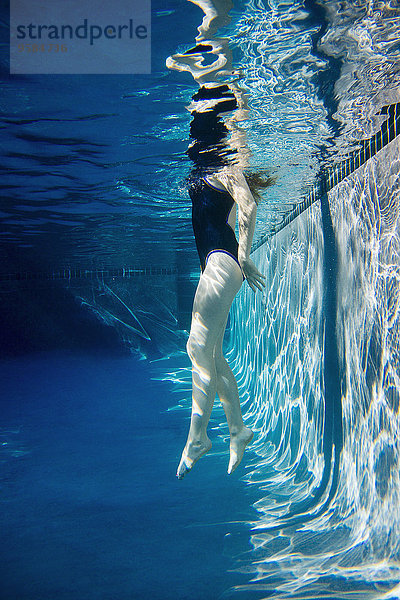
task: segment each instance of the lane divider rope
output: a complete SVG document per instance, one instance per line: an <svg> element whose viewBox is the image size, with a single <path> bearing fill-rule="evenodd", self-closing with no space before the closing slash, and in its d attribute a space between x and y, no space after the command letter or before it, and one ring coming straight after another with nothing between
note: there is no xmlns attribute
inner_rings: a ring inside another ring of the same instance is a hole
<svg viewBox="0 0 400 600"><path fill-rule="evenodd" d="M37 280L41 281L48 280L92 280L113 279L117 278L128 279L134 278L140 276L163 276L176 275L178 272L177 268L147 266L142 268L136 267L108 268L91 270L75 268L65 268L50 273L42 272L27 272L5 273L0 273L0 282L13 281L33 281Z"/></svg>

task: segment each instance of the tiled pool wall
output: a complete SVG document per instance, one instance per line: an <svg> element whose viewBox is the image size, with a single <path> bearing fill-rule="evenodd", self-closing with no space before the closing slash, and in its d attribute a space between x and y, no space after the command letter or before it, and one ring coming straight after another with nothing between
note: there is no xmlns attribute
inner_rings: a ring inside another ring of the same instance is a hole
<svg viewBox="0 0 400 600"><path fill-rule="evenodd" d="M394 557L398 551L400 488L400 230L400 143L397 137L329 192L328 198L335 245L336 265L324 263L324 235L320 201L314 204L254 252L253 259L266 277L265 293L256 295L244 285L233 307L231 317L230 358L238 378L247 423L257 431L254 460L245 478L248 482L259 486L260 496L257 504L261 526L273 526L277 519L308 499L321 483L327 461L335 460L324 445L324 430L332 426L331 419L341 420L343 447L332 437L331 442L340 455L337 485L332 498L326 502L333 485L333 466L329 468L325 491L308 510L311 515L325 501L324 519L334 525L344 521L352 532L352 547L359 539L368 546L375 559ZM327 416L326 409L332 399L324 397L327 386L326 344L336 348L341 406ZM335 325L327 338L327 294L336 293ZM329 271L335 276L334 287L328 285Z"/></svg>

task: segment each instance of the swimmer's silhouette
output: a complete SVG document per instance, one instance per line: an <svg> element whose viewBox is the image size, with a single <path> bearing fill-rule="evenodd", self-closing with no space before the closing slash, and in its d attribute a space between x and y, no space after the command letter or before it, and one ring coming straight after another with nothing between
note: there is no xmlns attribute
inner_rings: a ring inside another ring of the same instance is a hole
<svg viewBox="0 0 400 600"><path fill-rule="evenodd" d="M210 450L212 444L207 434L207 428L216 394L221 400L228 423L230 436L230 458L227 473L232 473L240 463L245 449L253 437L253 432L243 423L237 384L233 374L223 354L223 337L231 305L245 278L253 291L262 290L265 278L258 270L250 258L250 252L256 217L258 190L271 184L271 179L256 175L245 175L243 168L243 155L238 148L232 147L232 136L228 143L228 131L221 114L236 110L239 105L232 85L211 83L203 84L194 96L191 108L192 119L190 132L192 141L187 152L194 164L189 180L189 193L192 200L192 216L193 228L202 271L194 300L191 326L187 349L192 365L192 412L189 433L177 471L177 478L182 479L198 460ZM239 241L235 237L236 209L238 209Z"/></svg>

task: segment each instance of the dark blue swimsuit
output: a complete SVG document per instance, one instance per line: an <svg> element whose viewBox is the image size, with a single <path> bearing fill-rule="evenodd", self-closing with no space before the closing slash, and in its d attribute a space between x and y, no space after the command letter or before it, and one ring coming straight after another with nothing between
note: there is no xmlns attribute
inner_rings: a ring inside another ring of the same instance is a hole
<svg viewBox="0 0 400 600"><path fill-rule="evenodd" d="M228 223L229 215L234 205L234 201L231 195L226 191L215 188L204 179L199 177L190 184L189 192L192 202L192 221L196 244L200 260L202 272L204 271L208 258L212 252L221 251L227 253L239 264L238 259L238 243L234 232L232 228Z"/></svg>

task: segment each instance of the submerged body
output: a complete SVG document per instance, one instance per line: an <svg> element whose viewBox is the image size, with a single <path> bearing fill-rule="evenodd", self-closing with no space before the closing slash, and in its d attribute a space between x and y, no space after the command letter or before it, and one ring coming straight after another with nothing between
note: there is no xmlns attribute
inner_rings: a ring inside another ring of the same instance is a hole
<svg viewBox="0 0 400 600"><path fill-rule="evenodd" d="M230 458L227 473L234 471L242 459L245 448L252 438L254 433L243 423L237 384L233 374L223 354L223 338L230 307L245 278L253 290L262 289L264 278L249 257L255 222L256 203L241 172L223 169L217 173L193 183L190 189L193 206L193 225L202 271L194 299L191 328L187 348L192 364L192 413L188 438L177 471L177 476L180 480L192 467L198 459L210 450L211 442L207 434L207 428L216 394L220 397L227 420L230 434ZM236 205L239 213L239 243L236 239L233 227L236 219Z"/></svg>
<svg viewBox="0 0 400 600"><path fill-rule="evenodd" d="M193 117L190 128L191 141L187 153L194 164L190 179L189 193L192 200L192 216L193 228L202 271L194 300L190 333L187 345L188 354L192 363L192 412L188 436L177 471L177 476L180 480L212 446L207 434L207 428L216 394L218 394L226 415L230 434L230 455L228 474L240 464L246 446L253 437L253 432L244 424L241 411L237 383L223 353L223 338L230 307L245 278L253 290L262 289L264 278L249 257L256 218L256 202L250 190L243 172L247 152L231 143L234 138L229 121L224 121L222 117L239 109L241 102L231 85L212 82L199 88L192 98L193 102L189 108ZM236 212L239 226L239 241L235 235Z"/></svg>

